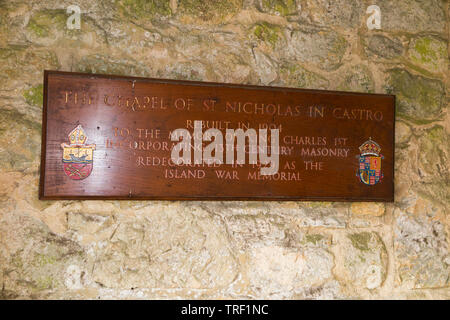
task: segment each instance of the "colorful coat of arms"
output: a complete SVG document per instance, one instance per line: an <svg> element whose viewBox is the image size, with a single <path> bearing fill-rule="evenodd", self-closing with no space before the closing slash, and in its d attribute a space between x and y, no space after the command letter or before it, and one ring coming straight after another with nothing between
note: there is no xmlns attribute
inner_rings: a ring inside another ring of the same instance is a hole
<svg viewBox="0 0 450 320"><path fill-rule="evenodd" d="M76 180L81 180L89 176L93 167L93 152L96 148L96 144L87 145L86 143L87 137L81 125L79 125L68 134L70 144L62 143L61 146L63 149L63 166L65 174L70 178Z"/></svg>
<svg viewBox="0 0 450 320"><path fill-rule="evenodd" d="M359 160L359 169L356 175L359 177L360 181L367 185L374 185L381 181L383 174L381 170L381 164L383 157L380 152L382 148L370 138L359 147L360 151Z"/></svg>

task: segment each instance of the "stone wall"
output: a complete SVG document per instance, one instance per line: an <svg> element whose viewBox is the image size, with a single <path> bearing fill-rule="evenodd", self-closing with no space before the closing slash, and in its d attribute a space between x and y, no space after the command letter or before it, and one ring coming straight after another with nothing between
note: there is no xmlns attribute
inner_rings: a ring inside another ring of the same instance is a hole
<svg viewBox="0 0 450 320"><path fill-rule="evenodd" d="M315 299L364 298L450 299L449 209L450 203L449 140L449 3L441 0L377 0L365 1L343 0L152 0L101 0L0 0L0 298L254 298ZM395 203L266 202L81 201L38 201L43 76L43 69L264 85L396 94L397 98ZM76 3L81 9L81 29L68 29L66 7ZM368 30L366 7L377 4L381 11L381 29Z"/></svg>

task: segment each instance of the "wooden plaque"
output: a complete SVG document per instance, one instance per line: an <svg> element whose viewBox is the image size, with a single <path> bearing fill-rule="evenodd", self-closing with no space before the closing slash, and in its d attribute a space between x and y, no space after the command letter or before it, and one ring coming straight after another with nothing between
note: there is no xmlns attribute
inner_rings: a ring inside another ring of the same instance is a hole
<svg viewBox="0 0 450 320"><path fill-rule="evenodd" d="M394 135L395 95L370 94L171 80L45 71L41 170L39 199L149 199L184 200L311 200L334 201L394 201Z"/></svg>

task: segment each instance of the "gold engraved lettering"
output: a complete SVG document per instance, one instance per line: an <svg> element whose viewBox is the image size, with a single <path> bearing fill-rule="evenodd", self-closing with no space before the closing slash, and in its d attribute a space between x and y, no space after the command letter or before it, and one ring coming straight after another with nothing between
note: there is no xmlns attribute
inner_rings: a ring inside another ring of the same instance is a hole
<svg viewBox="0 0 450 320"><path fill-rule="evenodd" d="M231 102L226 100L225 105L225 112L230 112L250 114L259 115L294 116L301 116L301 106L294 106L294 108L290 105L285 105L274 103L267 103L251 102L249 101L245 102L235 101Z"/></svg>
<svg viewBox="0 0 450 320"><path fill-rule="evenodd" d="M65 103L67 104L68 103L68 99L69 95L73 94L72 93L71 91L66 91L65 94Z"/></svg>
<svg viewBox="0 0 450 320"><path fill-rule="evenodd" d="M167 179L201 179L205 178L206 174L204 170L200 169L165 169L165 172L164 177Z"/></svg>
<svg viewBox="0 0 450 320"><path fill-rule="evenodd" d="M309 115L311 118L315 118L319 117L322 118L324 117L324 113L325 107L321 106L310 106L309 111Z"/></svg>
<svg viewBox="0 0 450 320"><path fill-rule="evenodd" d="M278 172L272 175L261 175L259 171L252 171L248 173L247 179L250 180L257 180L257 181L261 180L282 181L302 181L301 177L300 172L286 172L284 171Z"/></svg>
<svg viewBox="0 0 450 320"><path fill-rule="evenodd" d="M108 106L114 106L114 102L113 104L109 104L108 99L109 98L108 95L105 95L104 98L104 104Z"/></svg>
<svg viewBox="0 0 450 320"><path fill-rule="evenodd" d="M305 148L301 148L301 157L348 157L349 152L350 148L315 148L303 147Z"/></svg>
<svg viewBox="0 0 450 320"><path fill-rule="evenodd" d="M323 162L309 161L304 161L305 167L306 170L321 171L325 168L323 168L324 163Z"/></svg>
<svg viewBox="0 0 450 320"><path fill-rule="evenodd" d="M334 108L332 113L335 118L343 120L359 120L374 121L378 121L378 122L383 120L383 114L381 111L377 111L373 112L373 111L369 109L365 109L353 108L355 109L336 107L338 108Z"/></svg>
<svg viewBox="0 0 450 320"><path fill-rule="evenodd" d="M238 172L235 170L230 171L224 170L214 170L218 179L231 180L240 180L238 176Z"/></svg>

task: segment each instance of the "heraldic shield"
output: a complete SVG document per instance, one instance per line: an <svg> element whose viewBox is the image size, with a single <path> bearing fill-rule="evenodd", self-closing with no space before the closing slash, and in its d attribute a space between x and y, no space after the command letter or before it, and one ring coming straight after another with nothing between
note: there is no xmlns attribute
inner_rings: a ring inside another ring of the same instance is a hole
<svg viewBox="0 0 450 320"><path fill-rule="evenodd" d="M383 174L381 170L381 164L384 157L380 154L381 148L378 144L369 138L369 140L365 142L359 147L360 151L359 160L359 169L357 175L362 183L369 185L374 185L381 181Z"/></svg>
<svg viewBox="0 0 450 320"><path fill-rule="evenodd" d="M91 173L93 166L93 152L96 148L96 144L87 145L86 143L87 137L81 125L79 125L68 134L70 144L62 143L61 146L63 149L63 168L66 175L73 180L81 180L87 178Z"/></svg>

